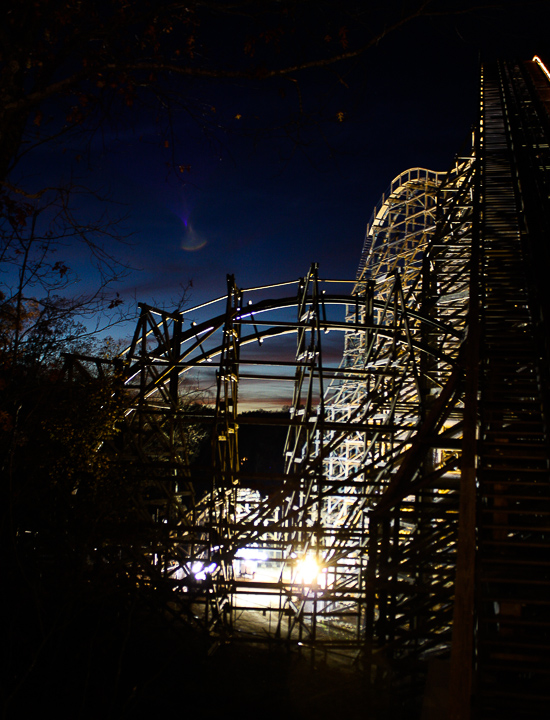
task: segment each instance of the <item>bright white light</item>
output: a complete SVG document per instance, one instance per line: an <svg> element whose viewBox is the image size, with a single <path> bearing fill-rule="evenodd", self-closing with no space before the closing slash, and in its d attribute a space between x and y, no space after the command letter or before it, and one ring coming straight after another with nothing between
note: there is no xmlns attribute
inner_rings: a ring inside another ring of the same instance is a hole
<svg viewBox="0 0 550 720"><path fill-rule="evenodd" d="M266 553L255 547L246 547L238 550L235 558L237 562L237 572L242 576L250 576L254 577L257 568L258 562L265 562L268 558Z"/></svg>
<svg viewBox="0 0 550 720"><path fill-rule="evenodd" d="M261 561L265 561L267 557L266 553L257 548L253 547L246 547L238 550L236 557L238 559Z"/></svg>
<svg viewBox="0 0 550 720"><path fill-rule="evenodd" d="M319 584L321 570L315 558L309 555L307 555L299 561L296 566L297 572L297 580L305 585Z"/></svg>
<svg viewBox="0 0 550 720"><path fill-rule="evenodd" d="M191 569L192 574L194 575L195 579L201 581L206 580L206 574L212 574L217 567L215 563L210 563L207 567L201 562L197 561L192 564Z"/></svg>

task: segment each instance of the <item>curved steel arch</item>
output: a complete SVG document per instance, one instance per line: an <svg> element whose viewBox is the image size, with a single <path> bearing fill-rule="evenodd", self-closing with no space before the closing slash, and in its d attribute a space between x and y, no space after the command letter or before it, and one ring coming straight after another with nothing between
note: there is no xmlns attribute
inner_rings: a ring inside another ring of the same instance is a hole
<svg viewBox="0 0 550 720"><path fill-rule="evenodd" d="M144 356L154 367L164 367L164 372L157 376L155 386L163 385L166 380L165 373L176 368L182 374L205 363L212 361L222 353L224 345L218 344L206 349L202 346L217 332L223 332L227 319L226 315L219 315L214 318L193 326L181 334L179 341L180 349L176 359L165 349L161 349L159 345L152 350L141 351L140 346L145 347L143 339L139 337L135 344L121 354L127 366L125 383L130 383L142 371ZM240 312L233 317L233 323L243 326L252 326L253 332L239 339L239 345L244 346L253 343L261 344L265 340L298 333L300 329L310 327L307 323L288 320L256 320L259 314L278 310L298 307L295 298L288 298L283 300L268 300L249 307L245 313ZM396 334L395 329L381 324L372 323L367 327L365 323L354 323L350 320L334 320L324 317L319 322L319 327L324 332L334 331L346 333L353 332L360 334L375 331L382 336L395 339L397 343L405 344L409 341L405 335ZM416 322L421 323L444 335L459 336L452 327L448 327L429 316L407 308L398 311L398 315L405 313ZM337 296L327 295L322 298L325 307L333 305L349 308L354 296ZM440 361L445 361L445 353L433 347L414 340L412 344L420 351L437 356ZM138 325L144 321L144 315L155 314L162 315L164 311L156 310L143 305L143 312ZM372 305L382 312L386 303L376 300ZM157 339L152 328L146 335ZM153 323L157 330L164 321ZM190 343L190 347L183 347L186 342ZM258 330L262 326L266 326L265 330Z"/></svg>

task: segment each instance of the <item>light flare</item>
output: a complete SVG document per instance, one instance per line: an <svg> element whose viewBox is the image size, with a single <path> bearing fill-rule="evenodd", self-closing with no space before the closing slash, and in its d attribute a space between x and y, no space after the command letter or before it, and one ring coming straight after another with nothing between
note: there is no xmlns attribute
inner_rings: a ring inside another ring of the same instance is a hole
<svg viewBox="0 0 550 720"><path fill-rule="evenodd" d="M207 240L195 231L190 222L184 221L185 231L181 243L181 249L190 252L195 252L204 248L207 244Z"/></svg>
<svg viewBox="0 0 550 720"><path fill-rule="evenodd" d="M298 582L307 585L321 584L322 578L321 567L315 558L310 555L306 555L296 563L296 578Z"/></svg>

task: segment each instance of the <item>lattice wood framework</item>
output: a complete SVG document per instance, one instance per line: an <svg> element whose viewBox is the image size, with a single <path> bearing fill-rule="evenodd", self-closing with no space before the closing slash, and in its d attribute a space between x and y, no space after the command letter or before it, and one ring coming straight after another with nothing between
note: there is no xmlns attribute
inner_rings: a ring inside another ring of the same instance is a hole
<svg viewBox="0 0 550 720"><path fill-rule="evenodd" d="M546 287L550 209L549 194L550 85L535 62L490 65L483 68L479 125L469 177L454 195L439 200L441 215L425 259L430 264L422 307L446 324L466 329L458 355L458 363L433 401L407 453L384 493L370 512L367 595L367 651L384 657L384 680L391 684L394 698L402 697L402 708L434 704L430 675L450 678L435 713L453 718L535 717L547 711L550 638L547 619L550 558L548 523L550 503L550 447L548 433L548 293ZM444 461L439 470L433 463L434 451L442 452Z"/></svg>
<svg viewBox="0 0 550 720"><path fill-rule="evenodd" d="M144 577L152 578L161 587L171 583L186 615L213 634L299 644L314 651L333 649L361 652L364 642L365 612L365 552L368 540L368 510L398 467L426 411L421 368L435 362L439 370L430 374L434 388L454 368L461 330L407 305L412 285L403 286L399 272L381 282L379 294L371 281L341 283L348 293L336 294L325 291L335 285L320 279L317 266L312 266L307 275L296 283L295 297L245 302L247 295L229 278L225 312L214 318L183 330L181 313L171 314L143 305L132 344L123 356L125 385L130 402L117 450L123 462L140 470L143 492L139 499L144 516L164 529L152 544L143 543L138 561ZM284 470L273 478L245 472L238 456L238 425L248 419L238 413L238 391L248 380L286 384L290 408L288 419L281 420L287 428ZM205 366L216 368L216 403L212 414L197 415L195 407L189 408L181 391L185 375ZM330 331L358 337L363 366L349 367L349 352L341 367L323 361L323 340ZM187 433L197 420L211 427L212 461L208 469L191 471L187 456ZM363 444L361 462L344 475L333 474L334 459L359 431ZM346 383L363 384L363 395L351 413L337 413L339 393ZM295 337L295 349L276 362L270 348L290 334ZM252 553L262 566L251 578L245 568ZM315 577L306 579L302 562L316 562ZM452 171L449 182L458 187L458 171ZM431 231L427 226L422 236L424 243ZM208 491L198 499L198 487ZM262 617L269 617L267 633Z"/></svg>
<svg viewBox="0 0 550 720"><path fill-rule="evenodd" d="M315 652L337 651L361 660L376 688L389 687L398 705L418 708L429 694L430 673L437 663L450 664L449 704L439 707L440 716L492 718L512 706L517 717L530 717L546 708L549 667L550 503L548 420L548 293L546 289L550 224L550 84L536 63L506 63L483 70L479 125L470 148L446 174L415 168L396 178L372 215L356 280L345 283L321 279L317 265L292 286L293 296L265 298L268 288L240 289L230 276L225 309L218 315L190 328L181 313L168 313L143 305L132 345L119 361L129 401L126 423L111 449L141 476L143 490L137 501L145 523L164 531L145 534L143 544L130 552L145 582L156 587L165 604L217 638L286 643ZM239 429L252 422L286 427L284 465L278 472L250 471L239 454ZM247 387L261 383L286 388L289 418L248 417L239 409ZM210 366L216 395L213 411L198 413L184 398L185 377ZM189 465L186 441L197 422L210 428L213 458L204 468ZM337 332L344 338L341 364L328 363L328 340ZM81 359L82 371L91 372L90 359Z"/></svg>

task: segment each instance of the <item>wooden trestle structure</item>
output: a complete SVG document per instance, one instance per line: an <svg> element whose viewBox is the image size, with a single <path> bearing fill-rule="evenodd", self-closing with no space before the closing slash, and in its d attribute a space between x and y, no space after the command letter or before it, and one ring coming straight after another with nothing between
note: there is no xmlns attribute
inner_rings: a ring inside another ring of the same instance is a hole
<svg viewBox="0 0 550 720"><path fill-rule="evenodd" d="M189 326L182 313L169 313L143 305L132 344L119 361L128 399L127 421L112 450L143 479L138 508L145 527L142 545L128 549L126 557L169 610L200 628L214 640L281 643L318 657L332 655L363 669L374 692L390 692L395 712L424 709L424 717L453 718L542 717L550 699L550 447L548 433L548 321L550 306L547 278L550 231L550 84L538 62L495 64L482 69L480 119L471 145L447 174L415 168L396 178L373 213L355 281L323 281L315 264L300 281L276 287L241 290L230 276L224 307L217 316ZM286 426L283 470L247 469L238 440L247 423ZM289 417L242 414L241 399L267 383L286 389ZM211 413L186 401L185 379L200 371L211 380L216 392ZM187 438L197 422L211 434L212 462L201 467L188 463ZM343 360L338 364L329 362L327 338L343 337ZM73 370L90 366L90 360L72 358Z"/></svg>

